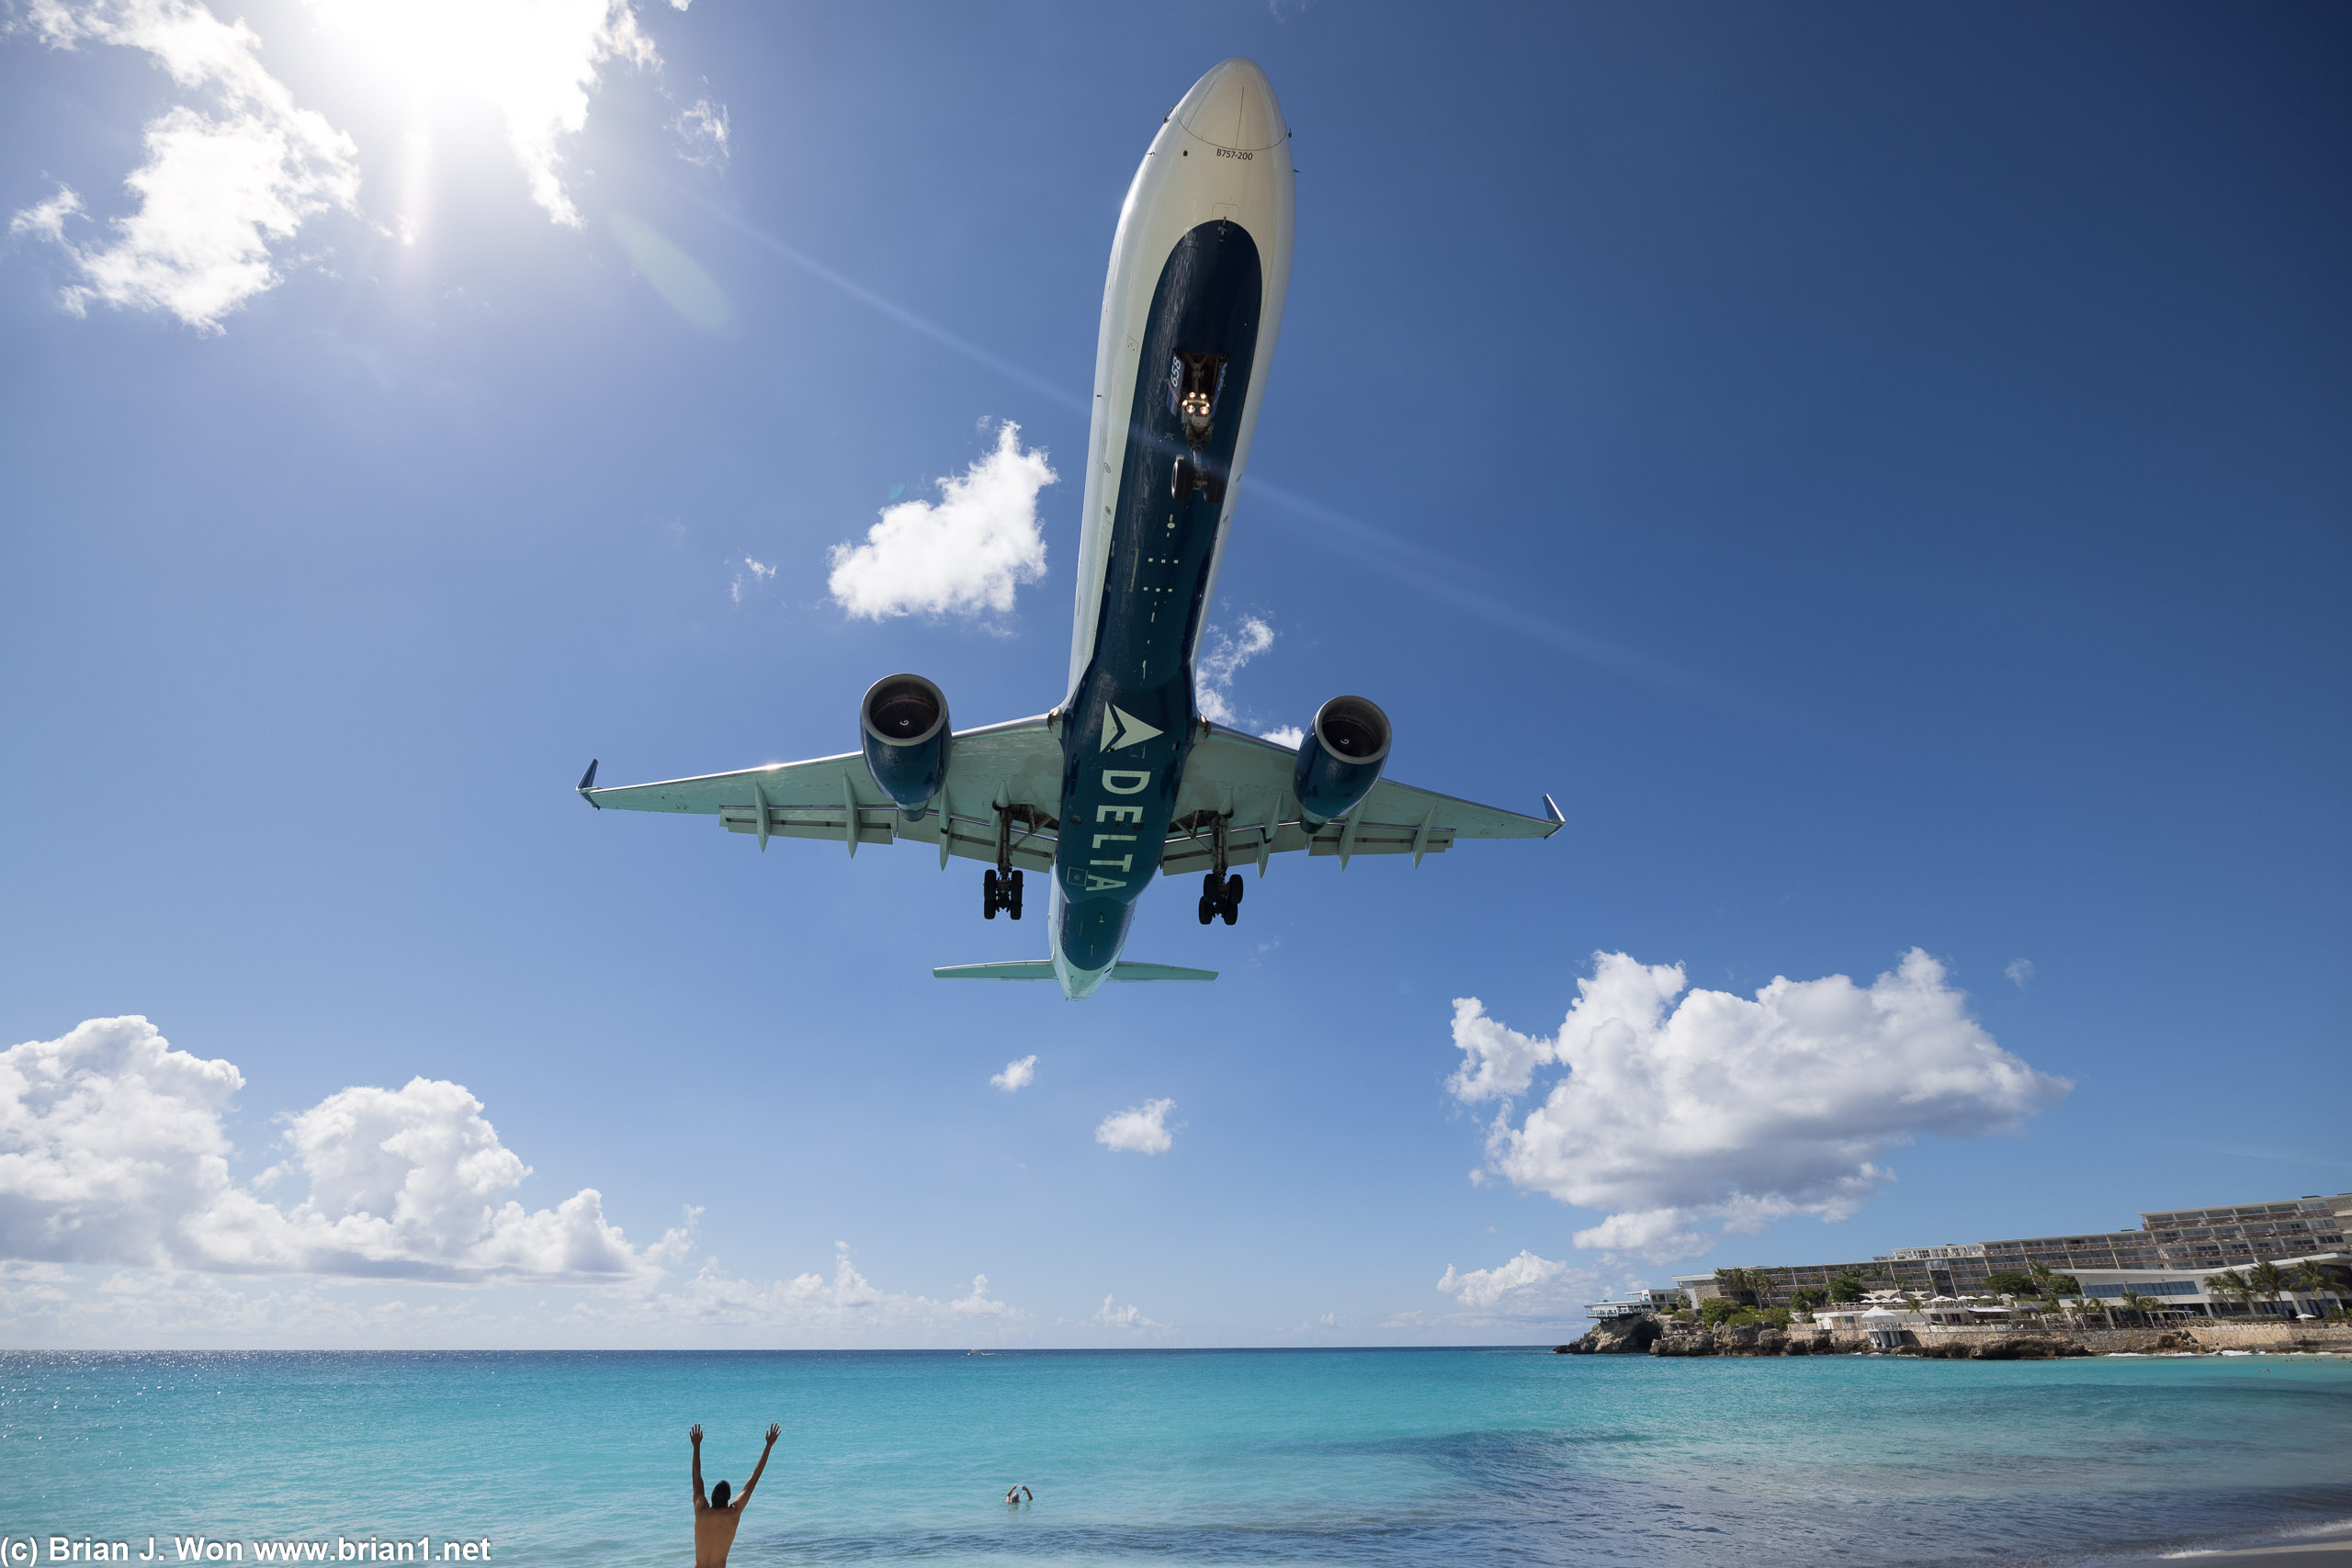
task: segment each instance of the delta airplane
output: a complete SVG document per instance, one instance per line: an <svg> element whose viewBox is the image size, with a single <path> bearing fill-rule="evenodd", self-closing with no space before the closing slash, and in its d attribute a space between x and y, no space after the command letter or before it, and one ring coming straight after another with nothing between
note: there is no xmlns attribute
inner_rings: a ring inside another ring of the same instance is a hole
<svg viewBox="0 0 2352 1568"><path fill-rule="evenodd" d="M1069 999L1087 998L1106 981L1212 981L1216 972L1122 960L1137 899L1155 874L1204 875L1199 920L1237 922L1244 886L1233 864L1300 850L1346 865L1358 855L1442 853L1463 839L1546 838L1565 823L1549 795L1537 818L1385 781L1391 722L1373 701L1345 694L1325 702L1295 750L1201 719L1195 705L1194 661L1266 383L1290 275L1295 212L1289 132L1267 78L1252 62L1234 58L1204 74L1165 118L1131 184L1114 236L1100 325L1068 695L1045 716L955 732L942 688L916 673L877 681L861 701L862 751L664 783L598 788L593 761L577 788L592 807L714 815L730 833L837 840L848 848L906 841L985 863L983 916L1022 918L1023 872L1053 873L1050 958L934 968L942 979L1057 980Z"/></svg>

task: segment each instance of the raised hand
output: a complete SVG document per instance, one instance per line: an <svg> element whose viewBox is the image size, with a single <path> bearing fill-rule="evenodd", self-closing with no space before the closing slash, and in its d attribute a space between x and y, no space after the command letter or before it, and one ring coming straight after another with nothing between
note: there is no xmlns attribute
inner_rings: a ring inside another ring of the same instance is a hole
<svg viewBox="0 0 2352 1568"><path fill-rule="evenodd" d="M772 1447L775 1442L778 1440L780 1434L780 1425L772 1422L766 1432L766 1444Z"/></svg>
<svg viewBox="0 0 2352 1568"><path fill-rule="evenodd" d="M690 1427L689 1436L692 1442L698 1446L703 1438L703 1429L698 1422Z"/></svg>

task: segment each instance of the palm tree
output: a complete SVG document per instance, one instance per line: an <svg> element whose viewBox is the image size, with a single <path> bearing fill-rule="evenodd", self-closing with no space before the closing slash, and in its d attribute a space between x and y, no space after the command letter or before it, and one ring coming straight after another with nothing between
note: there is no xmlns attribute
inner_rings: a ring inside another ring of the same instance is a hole
<svg viewBox="0 0 2352 1568"><path fill-rule="evenodd" d="M2205 1279L2203 1284L2208 1293L2224 1303L2244 1301L2252 1292L2246 1278L2236 1271L2225 1269Z"/></svg>
<svg viewBox="0 0 2352 1568"><path fill-rule="evenodd" d="M2336 1286L2323 1265L2314 1260L2307 1260L2296 1266L2290 1275L2292 1288L2299 1292L2317 1297L2324 1295L2332 1297L2336 1294Z"/></svg>
<svg viewBox="0 0 2352 1568"><path fill-rule="evenodd" d="M2257 1263L2245 1273L2250 1291L2262 1295L2275 1304L2278 1297L2288 1287L2287 1274L2270 1260Z"/></svg>
<svg viewBox="0 0 2352 1568"><path fill-rule="evenodd" d="M2127 1286L2121 1292L2120 1303L2123 1309L2139 1316L2144 1321L2158 1303L2157 1299L2139 1292L2136 1289Z"/></svg>

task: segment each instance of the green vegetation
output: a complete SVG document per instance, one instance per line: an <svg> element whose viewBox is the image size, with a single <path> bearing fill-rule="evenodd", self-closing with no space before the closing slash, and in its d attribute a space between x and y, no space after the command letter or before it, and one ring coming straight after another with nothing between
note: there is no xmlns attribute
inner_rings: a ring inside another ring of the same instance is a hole
<svg viewBox="0 0 2352 1568"><path fill-rule="evenodd" d="M1699 1312L1699 1319L1708 1327L1735 1327L1754 1325L1786 1329L1794 1316L1790 1309L1782 1307L1764 1308L1760 1309L1747 1306L1723 1297L1714 1297L1703 1302Z"/></svg>
<svg viewBox="0 0 2352 1568"><path fill-rule="evenodd" d="M2204 1279L2203 1285L2208 1293L2224 1303L2234 1301L2243 1302L2252 1293L2252 1288L2245 1276L2234 1270L2223 1270Z"/></svg>
<svg viewBox="0 0 2352 1568"><path fill-rule="evenodd" d="M2002 1269L1993 1271L1987 1275L1985 1284L1987 1290L1996 1294L2012 1296L2039 1295L2041 1292L2040 1282L2031 1273L2021 1270Z"/></svg>
<svg viewBox="0 0 2352 1568"><path fill-rule="evenodd" d="M1828 1289L1817 1287L1805 1287L1793 1292L1791 1298L1792 1305L1799 1309L1809 1310L1827 1303L1830 1298Z"/></svg>
<svg viewBox="0 0 2352 1568"><path fill-rule="evenodd" d="M1830 1300L1840 1303L1860 1302L1863 1297L1867 1289L1861 1279L1851 1273L1838 1275L1828 1287Z"/></svg>
<svg viewBox="0 0 2352 1568"><path fill-rule="evenodd" d="M2274 1303L2288 1287L2287 1274L2272 1262L2263 1260L2245 1271L2245 1277L2250 1291Z"/></svg>

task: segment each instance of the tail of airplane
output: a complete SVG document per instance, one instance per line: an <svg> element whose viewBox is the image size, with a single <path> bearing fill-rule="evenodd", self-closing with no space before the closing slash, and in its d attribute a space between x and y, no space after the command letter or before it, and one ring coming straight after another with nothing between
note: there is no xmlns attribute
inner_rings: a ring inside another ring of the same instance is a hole
<svg viewBox="0 0 2352 1568"><path fill-rule="evenodd" d="M935 967L933 972L937 978L1006 981L1041 981L1057 978L1051 960L1009 961ZM1122 960L1117 962L1109 979L1120 983L1213 981L1218 976L1216 971Z"/></svg>

